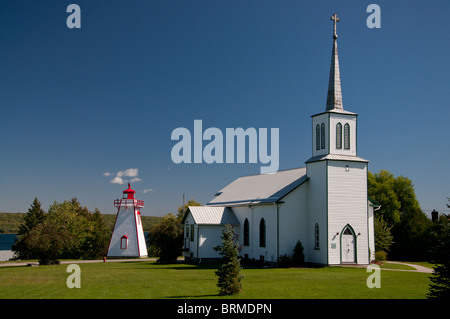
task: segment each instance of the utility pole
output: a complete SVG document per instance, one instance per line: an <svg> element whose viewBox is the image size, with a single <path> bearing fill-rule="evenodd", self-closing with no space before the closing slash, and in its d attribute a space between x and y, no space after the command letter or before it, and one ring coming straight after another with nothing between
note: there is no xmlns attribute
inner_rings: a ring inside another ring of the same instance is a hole
<svg viewBox="0 0 450 319"><path fill-rule="evenodd" d="M183 192L183 207L182 208L183 216L184 218L185 210L185 195Z"/></svg>

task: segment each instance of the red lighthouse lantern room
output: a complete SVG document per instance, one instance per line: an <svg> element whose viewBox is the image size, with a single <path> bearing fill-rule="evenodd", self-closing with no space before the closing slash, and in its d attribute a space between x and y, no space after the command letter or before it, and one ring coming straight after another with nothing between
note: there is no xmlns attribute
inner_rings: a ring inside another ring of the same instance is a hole
<svg viewBox="0 0 450 319"><path fill-rule="evenodd" d="M123 199L134 199L134 194L136 193L132 188L131 190L130 183L128 183L128 189L124 190L123 193Z"/></svg>

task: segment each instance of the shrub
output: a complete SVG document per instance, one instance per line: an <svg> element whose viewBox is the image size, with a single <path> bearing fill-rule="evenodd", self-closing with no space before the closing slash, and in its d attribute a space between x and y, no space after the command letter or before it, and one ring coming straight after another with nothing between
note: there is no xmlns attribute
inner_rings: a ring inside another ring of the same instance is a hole
<svg viewBox="0 0 450 319"><path fill-rule="evenodd" d="M159 257L158 262L161 263L174 262L181 253L183 241L183 229L178 219L174 215L169 213L163 217L163 221L151 229L148 235L148 241L151 248L151 253Z"/></svg>
<svg viewBox="0 0 450 319"><path fill-rule="evenodd" d="M241 267L239 257L239 245L235 240L236 237L233 231L232 226L227 224L222 232L222 246L217 246L213 248L219 252L222 257L222 262L218 269L215 273L218 277L218 281L217 285L219 289L219 295L233 295L239 293L242 289L242 285L241 281L244 277L240 275Z"/></svg>
<svg viewBox="0 0 450 319"><path fill-rule="evenodd" d="M300 241L297 241L297 242L294 248L292 259L293 265L297 267L303 265L304 263L304 258L305 258L303 250L305 250L304 249Z"/></svg>
<svg viewBox="0 0 450 319"><path fill-rule="evenodd" d="M291 267L292 265L292 260L291 256L289 256L285 254L281 255L280 255L278 259L277 266L280 267L284 268Z"/></svg>
<svg viewBox="0 0 450 319"><path fill-rule="evenodd" d="M383 251L379 251L375 253L375 261L377 262L386 261L387 259L387 253Z"/></svg>

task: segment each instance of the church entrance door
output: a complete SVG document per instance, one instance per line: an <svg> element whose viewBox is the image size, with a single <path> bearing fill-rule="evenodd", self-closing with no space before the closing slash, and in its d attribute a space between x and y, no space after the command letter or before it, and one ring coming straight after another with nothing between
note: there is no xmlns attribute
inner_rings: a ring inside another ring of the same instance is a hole
<svg viewBox="0 0 450 319"><path fill-rule="evenodd" d="M342 263L354 263L355 261L355 244L354 235L350 228L346 227L343 233L341 242L342 244L342 254L341 252Z"/></svg>

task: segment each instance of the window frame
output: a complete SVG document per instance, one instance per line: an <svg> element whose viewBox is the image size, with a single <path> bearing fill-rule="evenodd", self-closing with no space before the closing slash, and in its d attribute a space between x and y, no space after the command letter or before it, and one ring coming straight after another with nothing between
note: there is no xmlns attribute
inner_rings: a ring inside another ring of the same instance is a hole
<svg viewBox="0 0 450 319"><path fill-rule="evenodd" d="M342 149L342 123L340 122L339 121L336 125L336 149Z"/></svg>
<svg viewBox="0 0 450 319"><path fill-rule="evenodd" d="M128 245L128 237L125 235L123 235L120 240L120 249L126 250Z"/></svg>
<svg viewBox="0 0 450 319"><path fill-rule="evenodd" d="M318 223L316 223L314 227L314 249L319 250L320 248L320 229Z"/></svg>
<svg viewBox="0 0 450 319"><path fill-rule="evenodd" d="M321 145L321 149L325 149L325 125L323 122L321 125L321 130L320 128L321 134L320 141Z"/></svg>
<svg viewBox="0 0 450 319"><path fill-rule="evenodd" d="M244 222L244 246L250 246L250 235L249 222L247 218L246 218Z"/></svg>
<svg viewBox="0 0 450 319"><path fill-rule="evenodd" d="M320 126L318 123L316 126L316 150L320 150L321 141L320 132Z"/></svg>
<svg viewBox="0 0 450 319"><path fill-rule="evenodd" d="M349 150L350 148L350 126L347 122L344 126L344 148L345 150Z"/></svg>
<svg viewBox="0 0 450 319"><path fill-rule="evenodd" d="M265 218L261 218L259 226L259 232L260 230L259 237L259 247L266 247L266 223L264 219Z"/></svg>

